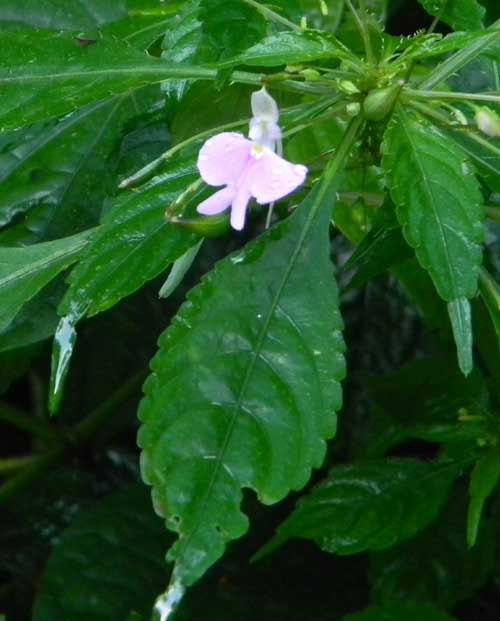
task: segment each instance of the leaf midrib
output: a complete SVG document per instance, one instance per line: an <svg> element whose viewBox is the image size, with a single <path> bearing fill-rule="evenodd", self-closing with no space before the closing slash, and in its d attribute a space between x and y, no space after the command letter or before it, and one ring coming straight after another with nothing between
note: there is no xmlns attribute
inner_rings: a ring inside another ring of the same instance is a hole
<svg viewBox="0 0 500 621"><path fill-rule="evenodd" d="M82 248L87 244L87 234L81 241L77 241L73 247L69 251L68 249L57 251L49 256L35 261L27 265L16 271L12 272L8 275L4 277L0 277L0 289L9 285L13 281L24 278L24 277L35 276L37 272L41 270L65 256L69 258L72 254L76 254ZM2 263L0 260L0 267Z"/></svg>
<svg viewBox="0 0 500 621"><path fill-rule="evenodd" d="M241 409L257 361L261 354L262 348L267 337L270 325L282 294L308 235L312 224L321 206L324 197L330 184L326 181L318 193L315 204L310 210L292 256L277 290L259 334L258 339L247 366L239 394L233 405L229 423L221 447L216 456L214 468L203 499L197 512L198 516L202 515L210 497L213 488L216 483L223 460L224 455L229 445L237 419L238 414ZM179 547L177 559L181 559L201 524L201 516L195 523L190 532Z"/></svg>
<svg viewBox="0 0 500 621"><path fill-rule="evenodd" d="M420 158L418 150L412 138L408 123L408 117L402 107L400 107L400 117L402 121L402 127L406 135L408 143L411 147L414 154L414 158L424 182L424 191L428 198L431 209L439 229L440 235L445 252L447 261L447 270L449 274L454 294L454 299L459 298L454 271L450 267L452 264L450 260L450 254L447 239L444 230L444 226L440 218L436 207L432 185L428 182L428 178L423 164ZM408 222L405 227L409 228ZM421 244L426 243L421 240ZM415 249L418 251L418 247Z"/></svg>

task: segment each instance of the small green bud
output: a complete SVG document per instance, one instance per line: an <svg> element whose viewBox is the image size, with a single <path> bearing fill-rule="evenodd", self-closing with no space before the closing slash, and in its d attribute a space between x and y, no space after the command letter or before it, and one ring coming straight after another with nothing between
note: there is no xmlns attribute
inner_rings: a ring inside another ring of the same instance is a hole
<svg viewBox="0 0 500 621"><path fill-rule="evenodd" d="M329 14L329 10L325 0L319 0L321 14L324 16L328 16Z"/></svg>
<svg viewBox="0 0 500 621"><path fill-rule="evenodd" d="M300 75L304 76L307 80L314 81L320 79L321 75L320 74L317 70L311 68L307 68L300 71Z"/></svg>
<svg viewBox="0 0 500 621"><path fill-rule="evenodd" d="M500 136L500 117L492 110L484 106L477 109L475 116L476 123L480 131L490 137L499 138Z"/></svg>
<svg viewBox="0 0 500 621"><path fill-rule="evenodd" d="M338 86L339 90L348 95L353 95L358 94L361 92L357 86L352 82L347 80L341 80L338 82Z"/></svg>
<svg viewBox="0 0 500 621"><path fill-rule="evenodd" d="M390 113L394 106L402 88L402 83L398 83L381 89L377 89L370 91L363 102L363 114L366 119L372 121L381 121Z"/></svg>
<svg viewBox="0 0 500 621"><path fill-rule="evenodd" d="M349 116L354 117L358 116L361 110L361 104L358 102L352 102L346 105L346 112Z"/></svg>

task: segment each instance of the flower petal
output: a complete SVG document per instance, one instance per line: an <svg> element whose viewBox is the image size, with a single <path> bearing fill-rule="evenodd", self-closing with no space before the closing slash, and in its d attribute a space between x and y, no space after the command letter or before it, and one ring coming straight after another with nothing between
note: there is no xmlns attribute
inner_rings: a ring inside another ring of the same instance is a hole
<svg viewBox="0 0 500 621"><path fill-rule="evenodd" d="M234 185L241 175L250 158L250 152L253 144L241 134L233 132L223 132L213 137L206 141L199 152L197 164L201 177L207 184L216 186L223 185Z"/></svg>
<svg viewBox="0 0 500 621"><path fill-rule="evenodd" d="M218 191L198 205L197 209L198 213L205 215L214 215L220 213L228 208L231 204L236 194L236 190L230 187L226 187Z"/></svg>
<svg viewBox="0 0 500 621"><path fill-rule="evenodd" d="M238 192L232 203L232 206L230 222L232 227L237 230L242 230L245 224L246 214L248 203L251 197L250 192L247 191L245 187L241 187Z"/></svg>
<svg viewBox="0 0 500 621"><path fill-rule="evenodd" d="M266 204L277 200L291 193L304 182L307 174L307 168L303 165L291 163L277 155L268 149L265 149L263 154L254 161L246 177L245 184L251 193L256 199L259 204Z"/></svg>

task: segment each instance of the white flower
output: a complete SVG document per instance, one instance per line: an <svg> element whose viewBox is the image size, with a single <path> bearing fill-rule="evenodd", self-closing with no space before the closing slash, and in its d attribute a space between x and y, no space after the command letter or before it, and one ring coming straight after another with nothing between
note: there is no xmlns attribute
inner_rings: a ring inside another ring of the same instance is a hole
<svg viewBox="0 0 500 621"><path fill-rule="evenodd" d="M281 138L281 131L278 124L279 116L279 111L276 102L264 88L251 94L251 100L252 118L249 125L249 138L259 146L268 148L275 152L277 143Z"/></svg>

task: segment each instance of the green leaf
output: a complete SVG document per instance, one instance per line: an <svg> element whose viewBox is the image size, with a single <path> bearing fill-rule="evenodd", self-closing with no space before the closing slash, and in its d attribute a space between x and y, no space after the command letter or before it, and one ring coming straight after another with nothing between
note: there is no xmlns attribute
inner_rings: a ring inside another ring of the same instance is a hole
<svg viewBox="0 0 500 621"><path fill-rule="evenodd" d="M349 282L349 288L360 286L383 273L390 268L406 260L413 254L403 238L400 224L397 222L393 207L389 205L379 210L374 228L367 233L347 262L344 267L345 270L356 269Z"/></svg>
<svg viewBox="0 0 500 621"><path fill-rule="evenodd" d="M472 371L473 365L473 355L472 351L473 345L472 319L470 301L466 298L459 298L447 304L448 311L452 328L454 338L456 345L459 366L463 374L467 376Z"/></svg>
<svg viewBox="0 0 500 621"><path fill-rule="evenodd" d="M414 248L419 262L430 274L440 296L447 301L461 366L464 372L468 372L472 364L470 312L467 300L476 294L479 271L482 258L482 243L483 238L481 196L474 174L457 145L438 129L399 107L388 127L384 139L382 164L386 171L391 195L397 206L397 216L403 228L403 233L409 245Z"/></svg>
<svg viewBox="0 0 500 621"><path fill-rule="evenodd" d="M466 494L461 492L453 496L435 523L411 540L384 552L372 553L370 574L371 588L371 601L381 606L392 605L397 602L404 603L430 601L445 609L451 608L459 602L468 599L487 582L493 566L495 551L495 539L492 524L482 523L477 543L472 549L468 549L466 542L466 522L464 518L467 508Z"/></svg>
<svg viewBox="0 0 500 621"><path fill-rule="evenodd" d="M412 115L400 107L391 122L385 134L383 165L386 171L391 194L397 206L397 215L408 243L415 249L418 260L424 269L428 270L441 297L448 302L464 297L471 298L476 294L478 276L482 253L481 244L483 239L481 195L473 173L460 150L450 139L420 117Z"/></svg>
<svg viewBox="0 0 500 621"><path fill-rule="evenodd" d="M457 50L461 50L466 46L482 39L486 36L486 41L490 42L492 33L490 30L482 30L467 32L454 32L444 36L436 33L423 35L417 35L409 40L403 52L398 58L398 62L412 60L416 61L448 53Z"/></svg>
<svg viewBox="0 0 500 621"><path fill-rule="evenodd" d="M165 283L162 286L159 292L159 297L164 298L169 297L182 281L196 258L203 242L203 239L190 248L180 257L175 261Z"/></svg>
<svg viewBox="0 0 500 621"><path fill-rule="evenodd" d="M163 35L171 23L172 15L178 11L178 3L158 3L157 0L127 0L128 15L119 20L107 25L100 30L106 36L112 36L122 40L140 49L146 50Z"/></svg>
<svg viewBox="0 0 500 621"><path fill-rule="evenodd" d="M268 36L260 42L253 46L226 64L243 64L253 66L260 66L271 67L329 58L348 59L352 60L353 56L347 47L332 35L322 31L307 30L301 32L290 31Z"/></svg>
<svg viewBox="0 0 500 621"><path fill-rule="evenodd" d="M485 414L481 406L487 406L487 394L481 374L475 372L465 378L452 363L450 356L440 357L436 355L428 359L420 359L393 373L371 379L367 386L371 398L372 408L364 446L358 446L364 459L382 456L392 448L409 440L417 439L439 443L465 441L472 445L487 438L489 434Z"/></svg>
<svg viewBox="0 0 500 621"><path fill-rule="evenodd" d="M418 604L410 603L408 604L402 603L400 604L394 604L383 607L371 607L357 613L351 614L345 617L343 621L443 621L456 621L456 618L449 615L444 611L439 609L432 604L422 603Z"/></svg>
<svg viewBox="0 0 500 621"><path fill-rule="evenodd" d="M367 550L379 550L391 547L398 542L411 537L435 518L447 496L451 484L460 473L460 466L453 462L432 463L409 459L388 459L377 461L351 464L334 468L325 480L319 484L306 496L300 499L294 511L279 527L273 539L259 552L259 556L267 553L291 538L296 537L311 539L322 549L328 552L345 555L358 553Z"/></svg>
<svg viewBox="0 0 500 621"><path fill-rule="evenodd" d="M89 232L86 231L77 235L24 248L0 248L0 331L5 330L24 304L29 300L43 287L63 270L77 260L88 240Z"/></svg>
<svg viewBox="0 0 500 621"><path fill-rule="evenodd" d="M95 43L82 47L74 37L68 34L43 31L0 32L0 47L6 51L0 59L0 85L2 89L2 97L0 101L0 123L4 129L15 128L49 117L60 116L91 102L170 78L214 77L214 70L205 69L188 70L148 55L124 43L99 38Z"/></svg>
<svg viewBox="0 0 500 621"><path fill-rule="evenodd" d="M240 511L241 487L254 489L262 502L269 504L279 501L292 490L303 488L313 468L320 466L325 454L325 440L335 435L336 413L341 403L340 381L345 372L337 293L329 257L329 219L335 188L326 175L292 216L238 252L221 261L190 294L170 328L160 337L160 349L152 363L153 373L145 384L145 397L138 413L143 424L137 437L142 453L142 475L152 487L156 510L167 517L167 526L180 534L168 557L175 562L174 583L193 584L222 554L227 541L241 536L248 528L248 518ZM192 435L193 423L198 431ZM192 438L186 443L186 432Z"/></svg>
<svg viewBox="0 0 500 621"><path fill-rule="evenodd" d="M63 533L49 559L41 580L34 607L33 621L42 621L123 621L133 611L148 615L156 594L163 586L167 572L163 557L163 550L168 540L160 520L156 518L150 508L149 495L142 486L134 486L105 499L98 504L82 511L78 517Z"/></svg>
<svg viewBox="0 0 500 621"><path fill-rule="evenodd" d="M75 31L82 30L92 30L105 24L117 20L126 16L125 0L115 0L111 2L104 0L2 0L0 7L0 27L12 29L13 27L24 28L38 28Z"/></svg>
<svg viewBox="0 0 500 621"><path fill-rule="evenodd" d="M29 212L22 225L37 237L47 238L62 237L97 224L104 197L114 191L113 169L109 164L108 159L124 126L140 113L145 111L158 97L157 89L153 87L136 93L127 93L89 105L57 122L52 122L8 134L12 148L0 155L0 181L2 188L0 199L0 222L5 225L18 213Z"/></svg>
<svg viewBox="0 0 500 621"><path fill-rule="evenodd" d="M475 59L482 54L493 52L496 50L500 40L500 30L496 29L488 29L483 37L474 40L438 65L426 78L419 86L422 89L431 89L453 76L460 70Z"/></svg>
<svg viewBox="0 0 500 621"><path fill-rule="evenodd" d="M167 221L164 216L165 209L195 177L194 153L187 156L179 156L165 167L164 172L136 190L130 190L115 199L111 208L106 214L97 234L93 236L80 262L69 276L70 287L59 309L60 315L71 315L78 309L86 310L85 315L91 316L110 308L124 297L131 294L168 267L199 240L197 236Z"/></svg>
<svg viewBox="0 0 500 621"><path fill-rule="evenodd" d="M56 310L66 288L62 273L42 289L30 300L26 302L6 330L0 333L0 352L26 347L40 342L51 337L54 333L59 320Z"/></svg>
<svg viewBox="0 0 500 621"><path fill-rule="evenodd" d="M470 498L467 521L467 542L470 547L475 545L484 504L495 488L500 478L500 454L497 447L493 447L479 457L471 473L469 491Z"/></svg>
<svg viewBox="0 0 500 621"><path fill-rule="evenodd" d="M439 16L439 19L449 25L455 30L470 30L479 29L482 27L485 14L485 8L476 0L419 0L420 3L431 16Z"/></svg>
<svg viewBox="0 0 500 621"><path fill-rule="evenodd" d="M455 131L450 135L460 146L468 158L474 165L479 175L493 192L500 193L500 150L493 139L488 139L482 136L469 135L465 132Z"/></svg>
<svg viewBox="0 0 500 621"><path fill-rule="evenodd" d="M189 0L183 4L181 8L171 20L164 38L162 58L170 63L179 64L204 64L208 62L216 62L223 58L234 56L263 38L266 32L266 23L260 14L239 0ZM186 80L168 82L165 86L166 93L179 101L187 91L191 81Z"/></svg>

